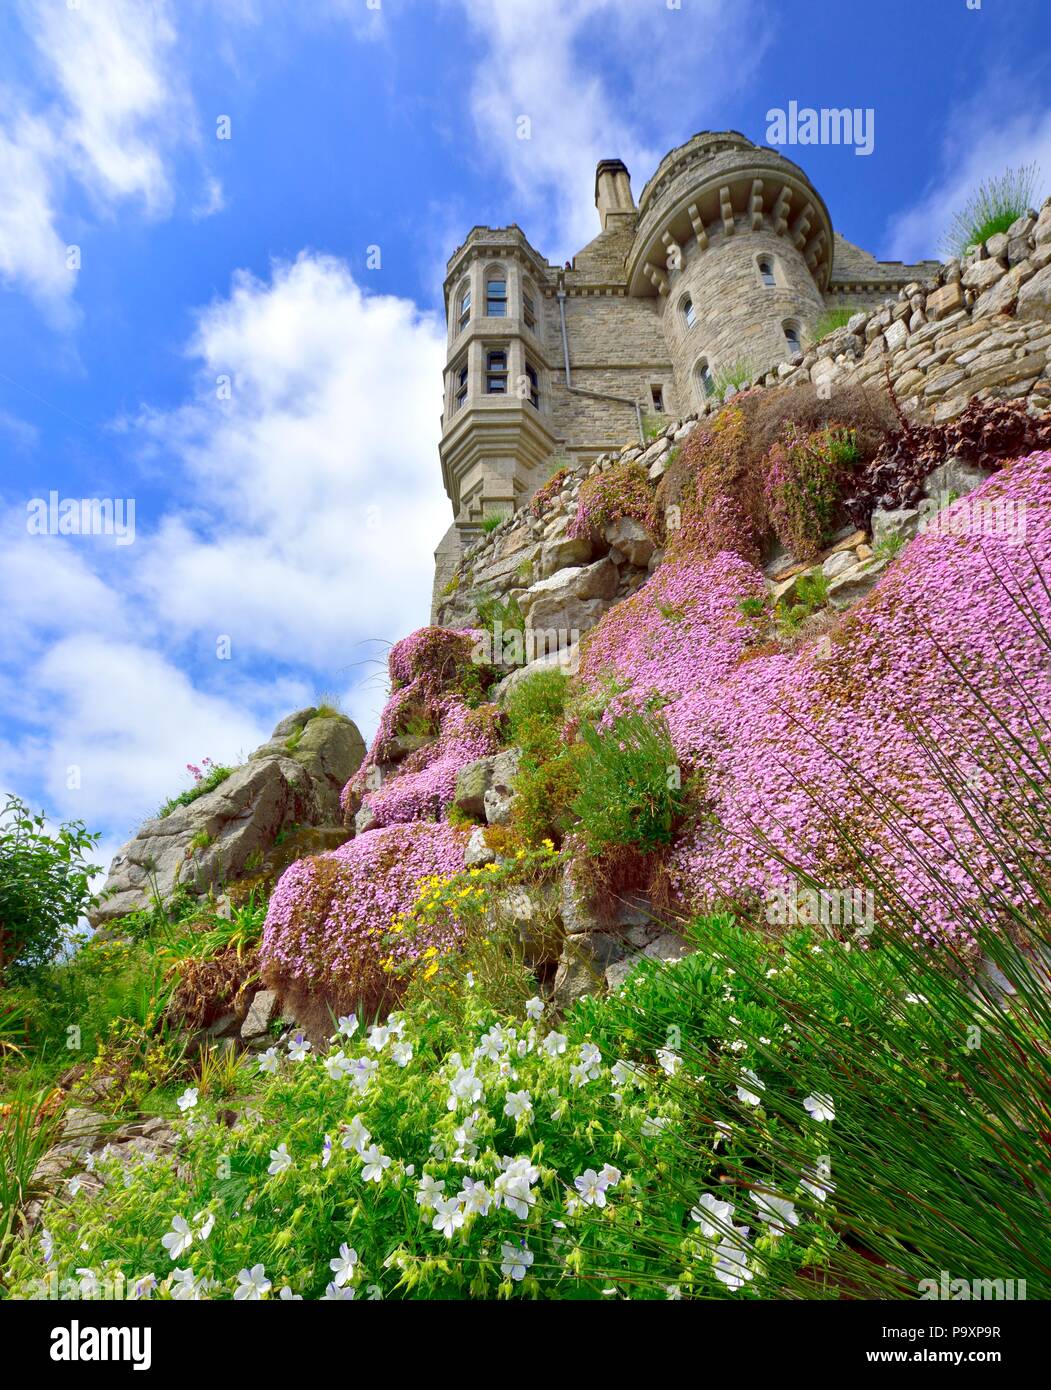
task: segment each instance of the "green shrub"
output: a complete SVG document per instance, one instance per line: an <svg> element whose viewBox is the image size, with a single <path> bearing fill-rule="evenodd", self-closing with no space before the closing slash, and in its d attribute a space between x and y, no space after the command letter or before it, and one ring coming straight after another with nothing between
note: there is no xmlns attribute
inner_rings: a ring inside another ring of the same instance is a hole
<svg viewBox="0 0 1051 1390"><path fill-rule="evenodd" d="M829 310L819 318L812 331L811 340L815 345L834 332L846 326L850 319L859 311L855 308L845 307Z"/></svg>
<svg viewBox="0 0 1051 1390"><path fill-rule="evenodd" d="M167 817L176 808L192 804L198 798L214 790L232 775L234 767L221 765L208 765L208 770L196 780L193 786L166 801L158 811L158 818Z"/></svg>
<svg viewBox="0 0 1051 1390"><path fill-rule="evenodd" d="M550 669L533 673L510 690L507 701L509 741L520 749L520 763L515 783L516 793L512 811L513 826L527 845L540 845L546 838L558 842L572 823L571 803L576 793L578 750L567 742L564 734L570 681L562 670Z"/></svg>
<svg viewBox="0 0 1051 1390"><path fill-rule="evenodd" d="M506 518L501 515L485 517L481 523L481 529L485 535L491 534Z"/></svg>
<svg viewBox="0 0 1051 1390"><path fill-rule="evenodd" d="M684 802L676 757L665 722L657 715L630 710L615 716L606 727L583 723L580 731L584 751L579 763L580 788L572 808L580 823L579 832L588 851L596 856L611 849L634 847L647 853L669 843Z"/></svg>
<svg viewBox="0 0 1051 1390"><path fill-rule="evenodd" d="M1008 169L1001 175L982 181L954 217L952 223L943 240L943 247L948 257L963 257L972 247L981 245L995 234L1004 232L1031 206L1038 179L1039 171L1036 163Z"/></svg>
<svg viewBox="0 0 1051 1390"><path fill-rule="evenodd" d="M798 560L810 559L820 552L835 530L843 481L859 460L855 431L832 425L811 434L805 434L788 422L766 458L764 489L767 509L776 533L781 541Z"/></svg>
<svg viewBox="0 0 1051 1390"><path fill-rule="evenodd" d="M86 859L101 838L78 821L65 823L53 834L48 834L44 814L34 816L19 798L9 794L0 814L0 982L11 970L32 971L47 963L68 939L81 917L96 900L89 882L97 867Z"/></svg>

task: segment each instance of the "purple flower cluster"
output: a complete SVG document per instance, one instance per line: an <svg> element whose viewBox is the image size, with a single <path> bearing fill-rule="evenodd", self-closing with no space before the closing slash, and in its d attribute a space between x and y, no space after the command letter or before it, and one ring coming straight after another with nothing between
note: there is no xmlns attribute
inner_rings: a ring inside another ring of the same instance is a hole
<svg viewBox="0 0 1051 1390"><path fill-rule="evenodd" d="M435 742L419 749L397 767L393 775L379 789L364 796L363 803L373 812L378 826L441 817L453 801L457 774L468 763L498 751L500 744L496 726L497 712L493 705L473 710L453 697L445 703L439 714L441 733Z"/></svg>
<svg viewBox="0 0 1051 1390"><path fill-rule="evenodd" d="M927 940L972 944L954 901L1015 894L960 802L937 774L917 730L962 771L998 757L978 691L1024 748L1033 746L1032 721L1051 709L1051 680L1045 648L1008 592L1024 595L1046 630L1051 630L1051 605L1037 571L1051 567L1051 452L1018 461L953 506L981 518L984 508L1007 507L1026 518L1025 543L973 526L938 525L917 538L883 579L870 599L844 618L832 634L791 652L762 649L738 609L740 598L764 593L760 574L735 554L668 563L635 595L609 612L587 644L581 675L592 686L611 673L629 687L624 697L640 704L659 693L677 753L685 767L702 775L712 820L701 822L673 851L672 870L684 899L701 908L724 896L737 900L787 886L790 877L768 844L793 863L835 885L846 822L862 856L893 880L924 924L915 929ZM995 823L1003 823L1002 788L982 785L977 794Z"/></svg>
<svg viewBox="0 0 1051 1390"><path fill-rule="evenodd" d="M463 871L466 834L443 822L418 822L373 830L328 853L295 862L282 875L270 900L259 956L269 979L294 980L321 987L337 983L361 984L364 995L368 980L381 970L384 960L394 967L419 955L431 945L442 951L456 944L456 924L450 917L438 914L410 936L391 935L392 923L416 903L419 881L430 876L450 876Z"/></svg>

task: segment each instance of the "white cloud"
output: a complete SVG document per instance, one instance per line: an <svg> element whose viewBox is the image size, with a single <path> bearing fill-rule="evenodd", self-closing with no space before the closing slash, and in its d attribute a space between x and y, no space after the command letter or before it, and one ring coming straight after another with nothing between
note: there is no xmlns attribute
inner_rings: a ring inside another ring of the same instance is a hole
<svg viewBox="0 0 1051 1390"><path fill-rule="evenodd" d="M269 283L237 275L231 295L203 312L191 349L201 366L198 396L176 413L143 416L139 425L154 450L178 460L187 481L186 508L167 519L144 553L142 575L152 608L179 637L230 635L235 652L324 668L348 666L363 656L355 644L370 638L395 638L426 620L433 567L431 553L450 519L437 456L445 335L437 320L402 299L364 294L340 260L304 253L293 263L276 263ZM231 399L218 399L228 378Z"/></svg>
<svg viewBox="0 0 1051 1390"><path fill-rule="evenodd" d="M132 0L87 0L75 7L44 0L24 0L20 10L27 35L32 40L40 84L37 109L29 112L23 93L0 92L0 272L0 279L25 288L59 321L69 322L68 301L75 285L75 274L66 265L66 246L76 238L64 225L63 204L68 182L73 179L104 212L123 200L137 199L151 216L168 212L172 197L169 157L172 146L193 134L189 108L173 73L175 31L166 0L145 4Z"/></svg>
<svg viewBox="0 0 1051 1390"><path fill-rule="evenodd" d="M594 170L600 158L621 157L631 170L636 196L670 145L687 137L716 115L722 96L744 84L765 50L763 41L749 21L753 0L692 0L681 8L635 0L530 0L529 4L495 3L491 0L457 0L485 47L473 76L472 109L479 141L491 160L511 182L518 204L536 220L531 234L555 262L573 254L598 233L593 197ZM518 120L524 116L531 122L530 139L520 139ZM605 60L615 53L620 59L614 76Z"/></svg>
<svg viewBox="0 0 1051 1390"><path fill-rule="evenodd" d="M942 239L956 212L964 207L980 183L1013 168L1035 162L1042 172L1035 195L1038 207L1051 188L1051 114L1039 91L1031 91L1027 102L1025 89L1020 87L1018 73L1009 81L996 80L950 116L945 129L938 171L919 200L896 215L890 226L891 257L909 262L926 257L940 258ZM1013 110L1004 106L1011 92L1020 103Z"/></svg>
<svg viewBox="0 0 1051 1390"><path fill-rule="evenodd" d="M43 794L53 815L78 817L120 839L166 796L182 788L187 761L237 759L264 739L279 716L333 692L368 735L381 705L385 645L428 621L434 547L450 521L437 452L445 335L440 323L404 299L364 293L342 260L303 252L295 262L275 264L267 282L238 273L230 294L202 310L188 351L199 367L198 389L182 408L168 413L144 410L117 435L166 481L165 513L152 525L145 505L137 509L135 544L117 549L109 539L28 536L24 503L7 509L0 554L0 698L19 733L16 747L0 745L0 779L34 802ZM216 639L225 634L231 641L231 660L216 660ZM230 400L217 399L218 377L231 378ZM68 767L80 767L81 788L67 787Z"/></svg>

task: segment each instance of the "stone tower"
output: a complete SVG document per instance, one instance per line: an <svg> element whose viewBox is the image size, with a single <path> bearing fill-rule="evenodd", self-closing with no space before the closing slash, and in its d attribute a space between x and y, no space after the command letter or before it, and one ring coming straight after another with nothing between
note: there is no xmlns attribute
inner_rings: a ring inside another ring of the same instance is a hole
<svg viewBox="0 0 1051 1390"><path fill-rule="evenodd" d="M600 233L563 268L548 263L516 225L500 229L476 226L448 263L445 286L448 344L440 457L455 520L437 552L436 587L444 583L465 543L476 536L485 520L517 509L558 466L589 460L641 433L645 416L684 416L696 410L730 368L754 377L798 355L829 308L871 308L937 266L881 262L835 233L826 203L800 167L773 148L756 145L738 132L704 132L666 155L634 204L629 171L617 158L599 162L594 183Z"/></svg>

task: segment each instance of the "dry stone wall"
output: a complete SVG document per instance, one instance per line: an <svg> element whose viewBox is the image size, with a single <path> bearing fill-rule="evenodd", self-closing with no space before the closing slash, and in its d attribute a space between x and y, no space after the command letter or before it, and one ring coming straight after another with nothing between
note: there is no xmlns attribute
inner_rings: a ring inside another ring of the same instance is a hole
<svg viewBox="0 0 1051 1390"><path fill-rule="evenodd" d="M910 285L875 309L860 311L842 328L747 386L771 388L811 383L834 398L835 390L857 385L881 386L888 377L903 408L918 420L948 421L959 415L974 396L1024 400L1033 414L1051 410L1051 202L1049 198L1040 212L1030 211L963 259L946 262L930 279ZM492 533L467 550L436 593L431 621L451 627L474 621L474 597L480 590L531 608L536 586L543 583L544 611L550 614L552 590L565 593L567 613L581 580L576 572L608 555L617 573L612 593L575 612L592 626L607 606L633 591L662 560L658 550L638 565L639 552L608 542L596 546L567 536L584 479L624 461L638 459L654 485L664 473L675 446L687 438L699 419L716 412L736 393L733 387L702 411L670 424L645 448L637 442L567 470L563 485L537 518L526 508L503 521ZM870 563L865 536L850 546L858 563ZM774 570L770 574L774 594L787 577ZM844 578L843 560L835 561L833 579Z"/></svg>

